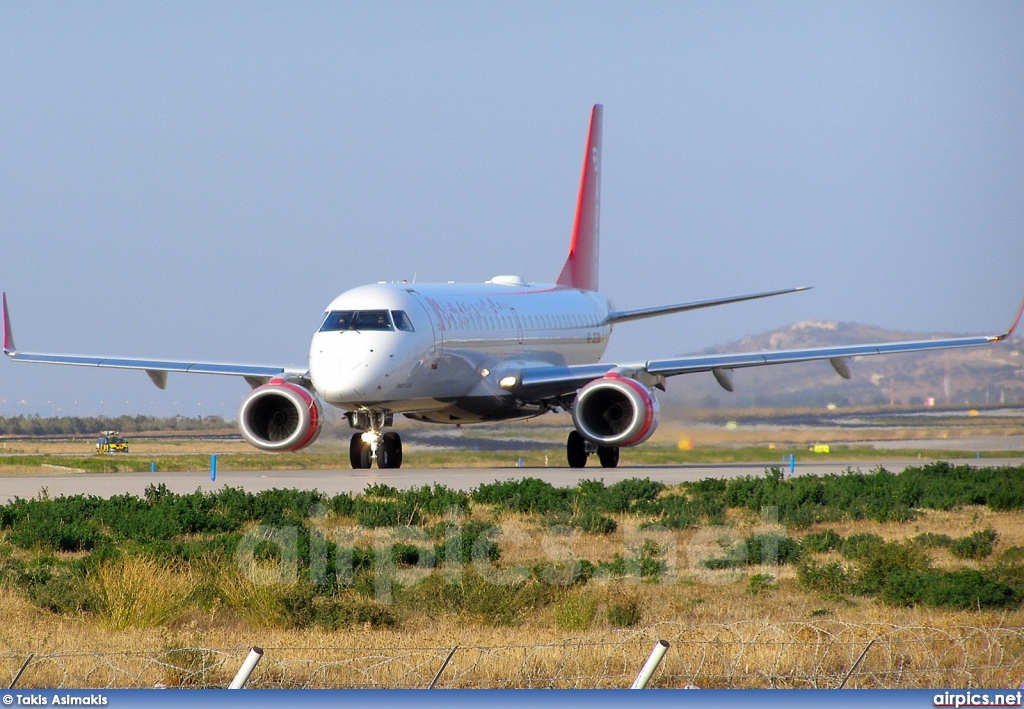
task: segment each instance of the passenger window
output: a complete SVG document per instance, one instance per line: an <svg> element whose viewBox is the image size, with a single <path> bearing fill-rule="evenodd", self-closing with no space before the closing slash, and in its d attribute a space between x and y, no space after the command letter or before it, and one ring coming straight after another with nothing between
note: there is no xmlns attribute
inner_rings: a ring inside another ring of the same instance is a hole
<svg viewBox="0 0 1024 709"><path fill-rule="evenodd" d="M392 316L396 328L401 331L413 332L414 330L411 320L405 311L397 310L392 311Z"/></svg>

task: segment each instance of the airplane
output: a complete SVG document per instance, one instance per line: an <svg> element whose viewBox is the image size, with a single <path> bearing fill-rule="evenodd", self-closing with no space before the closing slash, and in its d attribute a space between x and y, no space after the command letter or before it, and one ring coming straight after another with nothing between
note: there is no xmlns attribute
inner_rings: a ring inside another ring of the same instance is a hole
<svg viewBox="0 0 1024 709"><path fill-rule="evenodd" d="M600 362L614 327L631 321L808 290L800 287L721 298L619 311L597 290L603 107L598 103L591 112L568 255L554 283L528 283L518 276L498 275L483 283L416 284L379 282L345 291L327 306L319 328L312 336L307 367L293 367L33 353L16 350L6 298L3 293L3 352L13 361L144 370L157 387L165 389L170 372L217 374L242 377L250 386L236 413L241 434L254 448L271 452L298 451L315 442L324 424L321 401L344 411L352 430L349 459L353 468L399 468L403 460L400 434L387 430L396 414L429 423L466 424L527 418L558 410L571 412L573 425L565 444L568 466L581 469L595 453L602 467L616 467L621 448L640 445L654 433L660 412L655 390L664 390L667 377L709 371L725 390L732 392L734 369L827 359L840 377L850 379L849 359L853 357L976 346L1006 340L1020 322L1024 301L1008 331L999 335L744 353L688 356L628 363Z"/></svg>

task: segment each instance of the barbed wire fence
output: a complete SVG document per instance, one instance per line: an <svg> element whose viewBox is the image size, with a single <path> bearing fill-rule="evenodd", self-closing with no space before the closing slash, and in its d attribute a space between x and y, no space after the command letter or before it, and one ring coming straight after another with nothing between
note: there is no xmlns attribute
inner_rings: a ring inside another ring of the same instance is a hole
<svg viewBox="0 0 1024 709"><path fill-rule="evenodd" d="M1024 628L954 626L941 628L880 623L854 624L835 621L811 624L743 622L711 625L660 623L646 628L534 645L482 645L451 647L263 647L264 658L247 683L251 688L425 688L444 666L434 686L452 688L628 688L656 640L668 640L672 645L649 686L719 688L835 688L844 683L848 688L1017 687L1024 678ZM183 647L154 652L37 652L17 683L19 687L75 688L226 687L249 651L249 647L223 648ZM13 677L32 650L0 652L0 680Z"/></svg>

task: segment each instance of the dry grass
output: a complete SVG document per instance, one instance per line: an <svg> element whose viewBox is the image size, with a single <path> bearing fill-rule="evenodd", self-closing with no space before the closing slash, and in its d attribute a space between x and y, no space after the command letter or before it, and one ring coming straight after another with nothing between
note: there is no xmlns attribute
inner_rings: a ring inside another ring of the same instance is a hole
<svg viewBox="0 0 1024 709"><path fill-rule="evenodd" d="M10 588L0 587L0 679L8 667L12 673L30 651L40 657L19 686L225 686L250 645L264 646L268 654L253 680L257 686L425 686L451 647L462 646L441 682L441 686L627 686L656 638L667 638L674 645L656 679L656 686L836 686L869 640L878 638L851 685L900 687L1004 685L1021 680L1019 667L1024 655L1024 609L1008 612L891 608L869 599L824 600L799 589L791 567L751 568L745 572L714 575L694 572L700 531L674 534L675 576L670 583L596 582L568 590L549 605L527 614L518 625L494 627L466 614L423 614L395 607L402 620L398 627L345 626L337 630L285 629L276 614L278 586L256 584L235 570L220 572L213 583L224 604L184 608L197 583L194 576L147 559L129 559L101 567L91 583L102 609L82 616L63 616L36 609ZM807 532L830 528L844 536L871 531L888 540L909 539L925 531L961 536L990 526L1001 535L994 554L1024 543L1024 515L970 507L951 512L928 511L909 523L841 522L813 526ZM554 543L565 556L606 561L633 543L627 529L637 520L615 515L621 530L614 535L549 535L536 520L508 513L499 520L520 541L503 544L502 564L530 563L544 557ZM626 598L640 601L639 625L621 630L609 621L608 610ZM739 536L764 526L749 513L731 511L730 520ZM778 582L755 595L748 592L748 580L753 573L770 573ZM931 551L939 567L953 568L964 564L938 549Z"/></svg>
<svg viewBox="0 0 1024 709"><path fill-rule="evenodd" d="M151 558L136 556L125 556L115 562L102 565L90 578L89 589L97 601L98 609L91 619L103 627L113 630L124 630L130 628L146 628L163 626L174 620L184 609L196 587L194 575L186 570L176 570Z"/></svg>

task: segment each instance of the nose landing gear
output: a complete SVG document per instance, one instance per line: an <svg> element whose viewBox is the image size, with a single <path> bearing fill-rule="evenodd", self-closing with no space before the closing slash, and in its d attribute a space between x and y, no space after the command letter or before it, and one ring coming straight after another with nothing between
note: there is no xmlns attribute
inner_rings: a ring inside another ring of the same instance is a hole
<svg viewBox="0 0 1024 709"><path fill-rule="evenodd" d="M363 428L363 432L353 434L350 441L350 461L353 469L367 469L371 467L375 459L379 468L384 469L400 468L402 460L402 444L399 434L392 432L382 433L381 429L391 423L391 415L384 412L370 411L372 412L354 412L348 417L354 427Z"/></svg>

